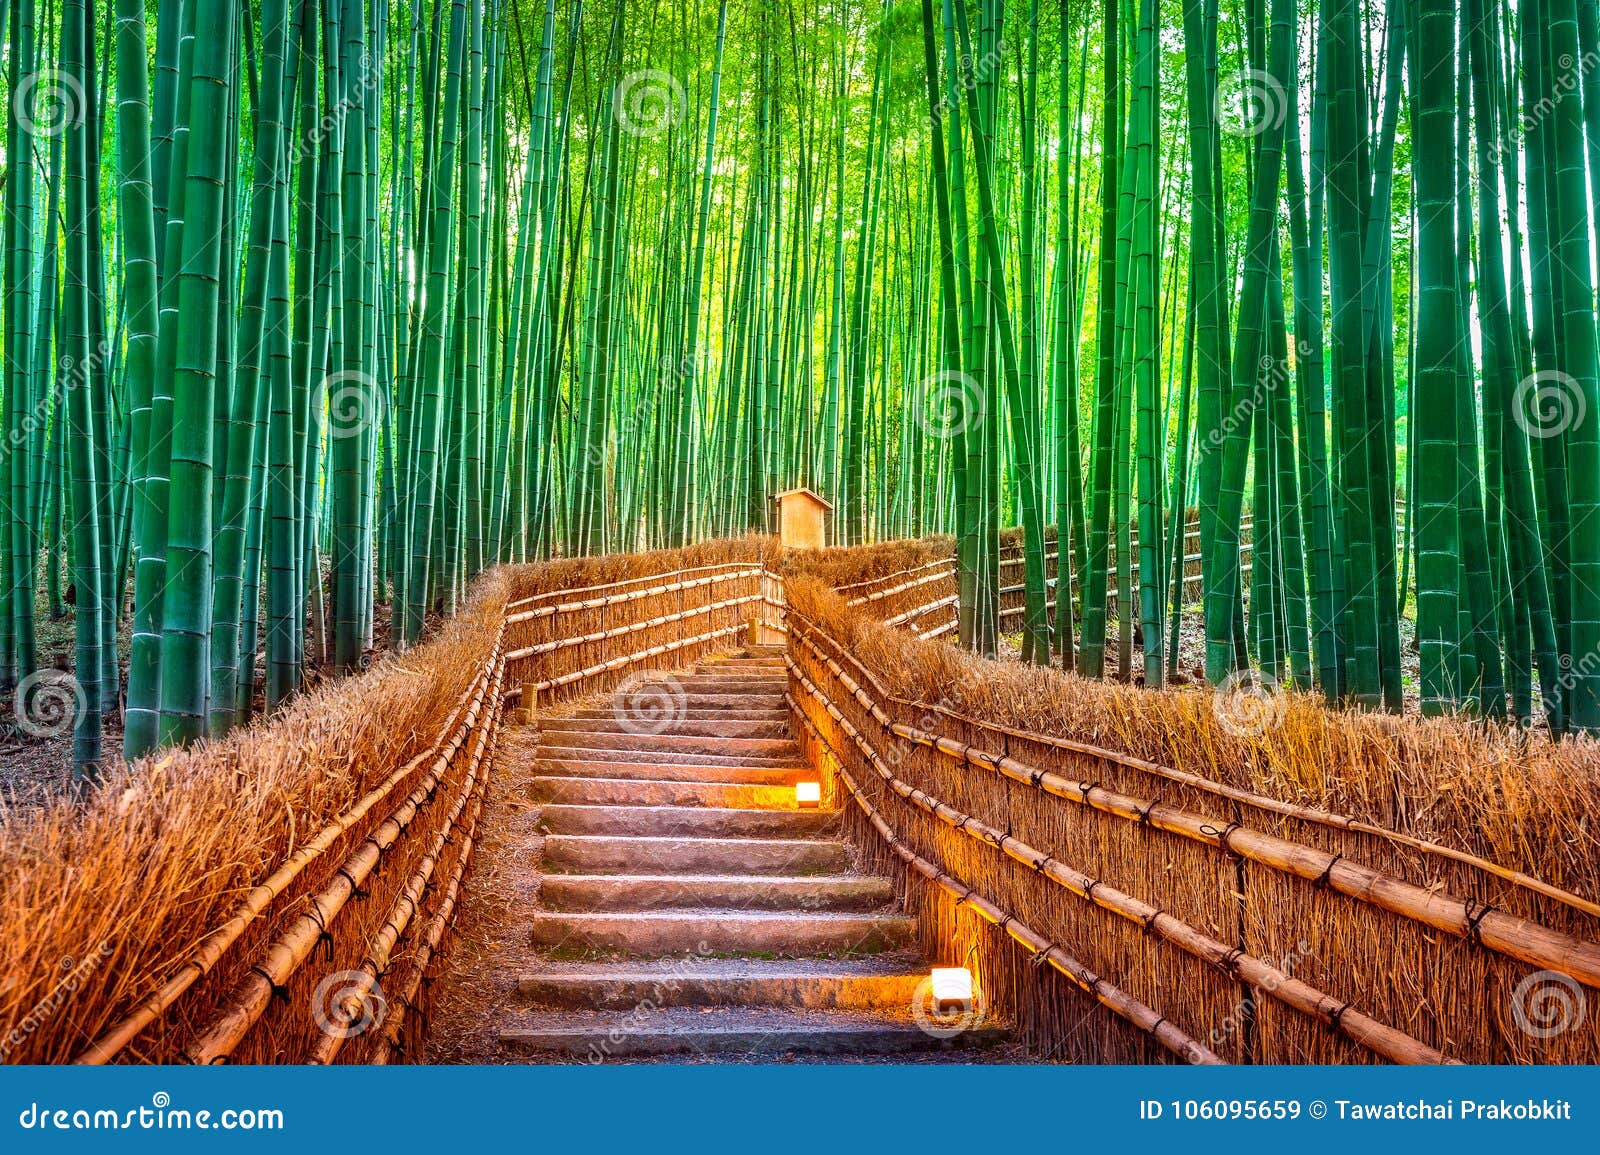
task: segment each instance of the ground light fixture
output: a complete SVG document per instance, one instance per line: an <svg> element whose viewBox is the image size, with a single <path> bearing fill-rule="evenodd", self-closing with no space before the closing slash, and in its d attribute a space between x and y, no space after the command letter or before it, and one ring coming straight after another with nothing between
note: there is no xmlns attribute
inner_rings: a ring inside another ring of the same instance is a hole
<svg viewBox="0 0 1600 1155"><path fill-rule="evenodd" d="M931 989L936 1010L940 1013L960 1012L973 1005L973 979L971 971L964 967L934 967L931 971Z"/></svg>
<svg viewBox="0 0 1600 1155"><path fill-rule="evenodd" d="M821 787L818 781L802 781L795 784L795 803L800 808L815 808L820 805L821 795Z"/></svg>

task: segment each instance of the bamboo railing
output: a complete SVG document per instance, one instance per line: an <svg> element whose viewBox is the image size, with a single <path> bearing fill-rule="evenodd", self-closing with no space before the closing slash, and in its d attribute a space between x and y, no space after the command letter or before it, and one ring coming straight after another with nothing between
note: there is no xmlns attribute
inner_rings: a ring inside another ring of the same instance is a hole
<svg viewBox="0 0 1600 1155"><path fill-rule="evenodd" d="M188 951L173 972L75 1057L82 1064L145 1060L223 1063L243 1053L252 1061L388 1064L420 1054L425 1034L427 987L445 958L448 935L465 887L504 709L520 700L524 710L567 696L606 690L631 673L684 664L743 643L763 623L770 638L782 629L782 583L753 561L692 566L574 588L549 590L507 602L481 664L433 742L316 833L243 897L232 914Z"/></svg>
<svg viewBox="0 0 1600 1155"><path fill-rule="evenodd" d="M1553 973L1600 989L1600 943L1494 906L1478 897L1484 883L1509 884L1535 901L1588 916L1597 912L1590 901L1476 856L1315 808L1291 804L1081 742L1016 731L891 694L861 661L816 624L790 613L791 701L812 754L869 817L852 831L870 853L886 850L956 900L953 907L913 892L907 896L933 942L956 934L956 911L969 908L1036 953L1028 962L1047 962L1133 1028L1133 1038L1101 1039L1078 1056L1103 1062L1147 1058L1134 1041L1149 1034L1129 1008L1106 1002L1085 975L1133 991L1230 1061L1507 1061L1522 1040L1456 1030L1456 1020L1486 1022L1481 986ZM1404 947L1373 959L1365 972L1316 959L1316 983L1273 961L1257 943L1281 942L1296 918L1313 915L1352 927L1347 936L1372 943L1372 928L1397 919L1436 941L1459 943L1451 968L1468 974L1442 1019L1417 1026ZM1047 1051L1064 1044L1051 1020L1062 1013L1016 963L980 937L973 948L998 976L989 986L1021 993L1036 1045ZM1465 870L1466 896L1366 862L1392 860L1395 847ZM1134 975L1103 977L1105 962L1062 968L1041 941L1069 954L1135 961ZM1167 783L1170 788L1143 796L1107 783L1112 768ZM1010 751L1045 750L1082 768L1080 779ZM1033 911L1021 937L989 911ZM1574 1037L1568 1061L1595 1061L1595 1040ZM1320 828L1360 842L1329 849L1309 833ZM1268 892L1298 896L1264 911L1253 895ZM1249 1031L1213 1027L1237 1021L1240 1006L1248 1007ZM1376 991L1386 1010L1359 1006L1362 991ZM1176 953L1204 970L1173 970ZM1205 798L1225 804L1223 814L1204 813ZM1183 1056L1182 1048L1157 1038L1166 1051ZM1132 939L1111 926L1118 921L1135 931ZM963 895L981 889L986 907Z"/></svg>
<svg viewBox="0 0 1600 1155"><path fill-rule="evenodd" d="M797 735L822 774L866 865L894 873L933 953L974 966L1041 1055L1080 1060L1497 1062L1520 1057L1516 1040L1481 1030L1480 989L1503 989L1535 966L1600 990L1600 943L1535 915L1559 910L1581 920L1600 914L1596 903L1458 849L1070 739L1020 731L895 695L859 657L786 603L783 581L756 559L695 566L518 597L490 622L483 660L431 743L292 852L161 983L76 1056L83 1064L148 1059L390 1063L421 1054L429 981L442 964L465 887L504 710L515 703L525 712L752 643L783 644ZM921 636L937 635L954 598L945 561L838 588L859 613ZM1564 1061L1600 1060L1600 1042L1568 1039ZM1413 955L1440 947L1449 965L1419 978ZM1416 992L1443 983L1456 1000ZM1364 956L1326 945L1362 943ZM1327 957L1302 958L1313 941Z"/></svg>

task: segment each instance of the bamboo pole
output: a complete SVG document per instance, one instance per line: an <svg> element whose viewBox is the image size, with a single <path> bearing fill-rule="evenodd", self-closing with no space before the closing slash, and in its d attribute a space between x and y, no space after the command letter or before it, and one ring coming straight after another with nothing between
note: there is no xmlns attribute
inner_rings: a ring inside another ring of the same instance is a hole
<svg viewBox="0 0 1600 1155"><path fill-rule="evenodd" d="M965 716L940 705L915 702L892 695L871 672L839 644L802 615L793 614L801 623L801 637L814 647L812 636L823 638L842 657L864 675L883 699L925 713L934 713L962 725L1063 750L1143 772L1284 817L1382 838L1418 851L1464 864L1590 915L1600 916L1600 905L1522 872L1458 849L1372 824L1347 815L1275 799L1121 752L1070 739L1024 731ZM897 735L929 746L921 730L887 721L888 715L879 710L874 713L898 728Z"/></svg>
<svg viewBox="0 0 1600 1155"><path fill-rule="evenodd" d="M268 1008L275 991L284 987L304 962L389 849L405 837L416 816L433 797L465 741L455 741L435 761L427 776L366 840L352 852L326 887L317 894L236 985L232 994L184 1050L187 1058L200 1066L226 1059ZM487 701L490 712L499 710L493 695L480 691L467 712L467 730L478 740L476 754L469 752L469 767L462 795L469 793L475 778L474 767L487 741L488 727L477 726ZM504 663L496 663L492 686L498 688Z"/></svg>
<svg viewBox="0 0 1600 1155"><path fill-rule="evenodd" d="M1196 1065L1222 1065L1222 1059L1167 1018L1095 973L1058 944L1050 942L994 903L917 854L899 838L878 811L860 791L825 738L802 710L800 715L817 741L835 755L836 771L842 783L893 851L915 870L955 897L958 906L967 906L1026 949L1032 957L1042 959L1092 997L1181 1058Z"/></svg>
<svg viewBox="0 0 1600 1155"><path fill-rule="evenodd" d="M1397 1063L1434 1065L1453 1062L1442 1052L1357 1010L1350 1001L1339 1000L1246 952L1223 943L1170 914L1124 892L1104 880L1093 878L999 829L942 802L894 776L874 747L790 658L787 666L856 744L864 758L896 794L973 839L993 847L1084 900L1120 916L1157 935L1233 979L1243 981L1379 1055ZM790 694L790 701L796 710L802 709Z"/></svg>
<svg viewBox="0 0 1600 1155"><path fill-rule="evenodd" d="M78 1064L99 1065L110 1061L202 977L211 972L226 953L282 893L341 836L408 781L425 764L436 761L445 744L458 741L471 703L482 699L480 686L491 669L487 664L465 691L440 736L429 750L413 758L320 832L249 893L232 916L197 945L190 959L162 987L96 1040L73 1061ZM496 639L491 662L497 660L504 633L503 626Z"/></svg>

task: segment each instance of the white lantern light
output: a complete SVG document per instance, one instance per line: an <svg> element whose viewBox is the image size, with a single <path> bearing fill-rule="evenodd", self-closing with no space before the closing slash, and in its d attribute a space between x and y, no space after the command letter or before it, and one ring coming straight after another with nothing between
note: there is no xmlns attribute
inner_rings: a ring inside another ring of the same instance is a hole
<svg viewBox="0 0 1600 1155"><path fill-rule="evenodd" d="M963 967L934 967L931 972L931 985L933 998L936 1008L942 1012L971 1007L973 1002L973 980L971 971Z"/></svg>
<svg viewBox="0 0 1600 1155"><path fill-rule="evenodd" d="M795 797L796 805L801 808L814 808L820 805L821 793L820 783L815 781L803 781L795 784Z"/></svg>

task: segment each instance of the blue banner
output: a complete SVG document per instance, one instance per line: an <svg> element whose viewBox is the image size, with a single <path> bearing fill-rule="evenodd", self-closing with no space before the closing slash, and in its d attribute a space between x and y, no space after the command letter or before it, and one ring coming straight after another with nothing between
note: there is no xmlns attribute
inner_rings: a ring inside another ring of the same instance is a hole
<svg viewBox="0 0 1600 1155"><path fill-rule="evenodd" d="M700 1065L333 1068L12 1068L0 1070L0 1152L368 1149L456 1154L467 1144L492 1142L516 1150L825 1152L833 1148L944 1151L966 1146L1049 1153L1098 1142L1124 1149L1202 1149L1253 1140L1293 1143L1295 1155L1441 1146L1451 1152L1600 1149L1600 1068L1149 1067L838 1065L777 1064L761 1066Z"/></svg>

